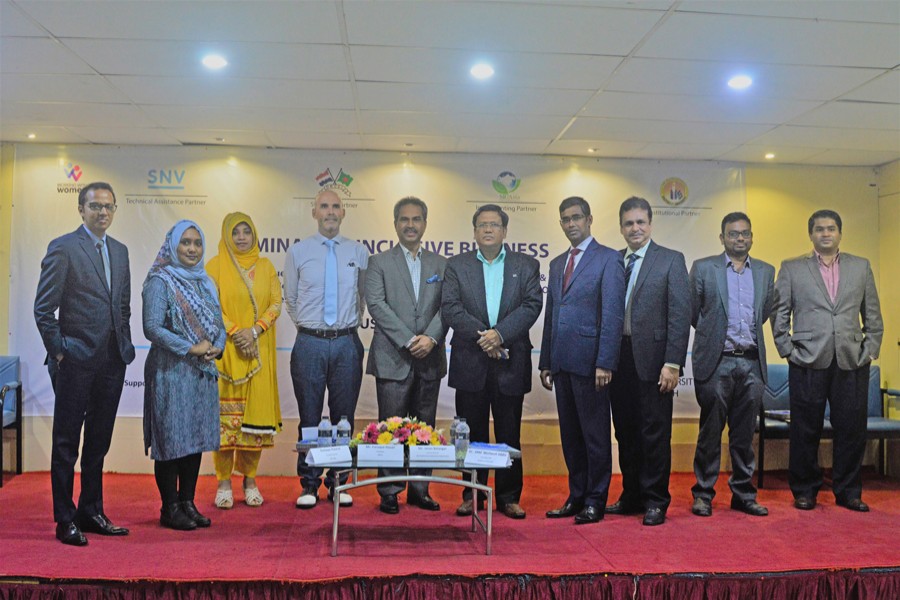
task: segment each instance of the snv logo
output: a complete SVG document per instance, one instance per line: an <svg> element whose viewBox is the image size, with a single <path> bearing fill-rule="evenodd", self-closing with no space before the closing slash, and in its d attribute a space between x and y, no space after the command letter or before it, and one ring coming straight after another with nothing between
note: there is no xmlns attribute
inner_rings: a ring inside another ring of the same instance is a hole
<svg viewBox="0 0 900 600"><path fill-rule="evenodd" d="M184 169L179 170L175 169L152 169L148 171L148 189L171 190L183 190L185 187L184 183L186 172Z"/></svg>

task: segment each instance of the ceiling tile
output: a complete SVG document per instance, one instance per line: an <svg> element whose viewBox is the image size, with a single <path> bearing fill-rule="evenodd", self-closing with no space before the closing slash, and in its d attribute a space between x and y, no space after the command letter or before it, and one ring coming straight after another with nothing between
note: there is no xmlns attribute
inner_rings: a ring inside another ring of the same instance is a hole
<svg viewBox="0 0 900 600"><path fill-rule="evenodd" d="M805 147L755 145L746 144L720 155L718 160L772 164L787 164L796 163L822 153L824 149ZM775 159L770 160L765 159L765 155L770 152L775 153Z"/></svg>
<svg viewBox="0 0 900 600"><path fill-rule="evenodd" d="M725 153L735 148L735 144L697 144L675 143L649 143L633 155L636 158L679 160L713 160Z"/></svg>
<svg viewBox="0 0 900 600"><path fill-rule="evenodd" d="M896 103L900 102L900 70L895 70L876 79L843 96L842 99L847 99L877 102L887 102Z"/></svg>
<svg viewBox="0 0 900 600"><path fill-rule="evenodd" d="M213 130L183 129L167 129L166 133L184 144L198 144L214 146L220 145L233 146L245 146L266 147L272 145L264 131ZM217 138L225 138L220 143Z"/></svg>
<svg viewBox="0 0 900 600"><path fill-rule="evenodd" d="M58 42L49 38L3 37L0 41L0 72L5 73L34 74L89 74L94 72L86 64Z"/></svg>
<svg viewBox="0 0 900 600"><path fill-rule="evenodd" d="M548 154L592 157L596 158L603 157L633 157L647 144L643 142L636 142L601 140L563 139L552 142L546 152ZM588 152L587 148L594 148L594 152Z"/></svg>
<svg viewBox="0 0 900 600"><path fill-rule="evenodd" d="M552 139L562 131L569 121L568 117L525 116L504 114L492 115L482 114L396 112L382 111L360 111L361 130L365 134L423 134L440 136L520 138L539 138Z"/></svg>
<svg viewBox="0 0 900 600"><path fill-rule="evenodd" d="M92 143L97 144L138 145L181 145L177 138L160 128L144 128L122 127L117 128L105 127L73 127L71 130Z"/></svg>
<svg viewBox="0 0 900 600"><path fill-rule="evenodd" d="M5 36L42 37L48 37L48 34L25 15L9 0L0 0L0 35Z"/></svg>
<svg viewBox="0 0 900 600"><path fill-rule="evenodd" d="M151 127L155 125L144 114L141 110L133 106L125 104L56 103L21 103L0 103L0 122L6 123L52 125L77 127L79 126L114 127Z"/></svg>
<svg viewBox="0 0 900 600"><path fill-rule="evenodd" d="M824 1L801 1L787 2L783 0L759 0L739 2L732 0L687 0L679 3L677 10L681 12L703 12L724 14L784 17L808 19L850 21L877 23L900 23L900 5L894 0L871 0L848 2Z"/></svg>
<svg viewBox="0 0 900 600"><path fill-rule="evenodd" d="M362 138L365 149L371 150L394 151L407 152L411 151L418 152L457 152L457 137L441 136L403 136L381 135L363 135ZM406 146L411 142L412 146Z"/></svg>
<svg viewBox="0 0 900 600"><path fill-rule="evenodd" d="M900 159L900 152L875 151L859 150L829 150L799 162L806 164L810 164L840 166L880 166Z"/></svg>
<svg viewBox="0 0 900 600"><path fill-rule="evenodd" d="M57 126L40 126L12 124L4 119L0 121L0 141L28 144L49 144L68 143L89 143L88 139L80 136L71 129ZM30 140L26 137L33 132L36 136L35 140Z"/></svg>
<svg viewBox="0 0 900 600"><path fill-rule="evenodd" d="M0 87L3 91L3 101L8 102L51 102L128 103L129 99L123 94L116 90L103 78L97 75L45 75L3 74L0 78Z"/></svg>
<svg viewBox="0 0 900 600"><path fill-rule="evenodd" d="M829 149L869 150L881 152L900 152L900 137L896 130L850 129L783 125L753 140L753 145L768 145L772 146L783 145L815 147Z"/></svg>
<svg viewBox="0 0 900 600"><path fill-rule="evenodd" d="M334 149L359 150L364 148L361 136L354 134L326 133L313 133L290 131L285 131L279 129L266 132L273 145L280 148Z"/></svg>
<svg viewBox="0 0 900 600"><path fill-rule="evenodd" d="M840 101L827 104L788 122L792 125L805 125L842 128L881 129L894 129L900 136L900 97L897 104L876 104L868 102Z"/></svg>
<svg viewBox="0 0 900 600"><path fill-rule="evenodd" d="M461 137L457 142L457 152L501 154L531 154L538 155L544 153L548 145L548 139L504 138L500 137Z"/></svg>
<svg viewBox="0 0 900 600"><path fill-rule="evenodd" d="M740 144L751 140L771 129L770 125L729 123L691 123L685 122L620 119L606 119L582 117L577 119L565 134L563 139L583 139L627 141L653 143Z"/></svg>

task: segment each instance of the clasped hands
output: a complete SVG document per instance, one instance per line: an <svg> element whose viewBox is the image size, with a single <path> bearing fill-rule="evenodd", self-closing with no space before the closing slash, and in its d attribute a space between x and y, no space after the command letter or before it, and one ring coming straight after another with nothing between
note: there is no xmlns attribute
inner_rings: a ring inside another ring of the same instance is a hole
<svg viewBox="0 0 900 600"><path fill-rule="evenodd" d="M191 346L189 353L191 355L197 357L205 361L211 361L216 359L221 354L222 350L213 345L209 340L203 340Z"/></svg>
<svg viewBox="0 0 900 600"><path fill-rule="evenodd" d="M503 358L504 354L503 343L500 334L494 329L490 329L477 332L480 336L477 342L479 346L490 358L495 359Z"/></svg>
<svg viewBox="0 0 900 600"><path fill-rule="evenodd" d="M407 346L407 348L412 356L416 359L423 359L428 355L435 346L435 342L430 336L421 334L413 337Z"/></svg>
<svg viewBox="0 0 900 600"><path fill-rule="evenodd" d="M258 354L258 350L256 344L254 343L256 338L253 334L255 328L255 324L252 328L239 329L232 334L232 341L240 353L246 357L256 357Z"/></svg>

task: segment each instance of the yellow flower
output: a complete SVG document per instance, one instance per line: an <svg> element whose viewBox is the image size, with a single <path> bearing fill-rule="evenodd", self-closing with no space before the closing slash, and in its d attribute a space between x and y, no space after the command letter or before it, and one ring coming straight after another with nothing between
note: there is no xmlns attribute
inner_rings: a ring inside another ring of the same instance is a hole
<svg viewBox="0 0 900 600"><path fill-rule="evenodd" d="M417 445L417 441L415 435L410 435L407 439L406 445L413 446Z"/></svg>
<svg viewBox="0 0 900 600"><path fill-rule="evenodd" d="M393 434L390 432L383 432L378 436L377 443L381 445L386 445L391 443L394 438Z"/></svg>

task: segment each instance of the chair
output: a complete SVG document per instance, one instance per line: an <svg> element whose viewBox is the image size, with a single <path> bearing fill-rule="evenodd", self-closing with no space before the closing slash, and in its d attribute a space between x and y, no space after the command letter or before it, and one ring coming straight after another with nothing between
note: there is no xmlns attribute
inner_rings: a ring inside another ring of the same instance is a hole
<svg viewBox="0 0 900 600"><path fill-rule="evenodd" d="M2 413L2 430L14 427L16 432L16 474L22 474L22 444L23 440L22 423L22 388L20 378L20 371L19 356L0 356L0 413ZM3 485L2 469L3 459L3 445L0 441L0 489ZM9 391L13 391L11 397Z"/></svg>
<svg viewBox="0 0 900 600"><path fill-rule="evenodd" d="M764 487L765 441L769 439L789 439L789 422L766 416L766 411L788 411L790 404L789 399L788 364L769 364L768 369L768 381L765 387L758 420L759 444L757 477L759 489ZM879 473L884 474L885 462L885 439L900 439L900 420L886 418L885 404L888 396L900 396L900 391L881 388L880 366L871 366L868 390L867 425L867 440L879 440L878 467ZM825 418L822 439L833 439L833 429L830 420L830 406L826 406Z"/></svg>

